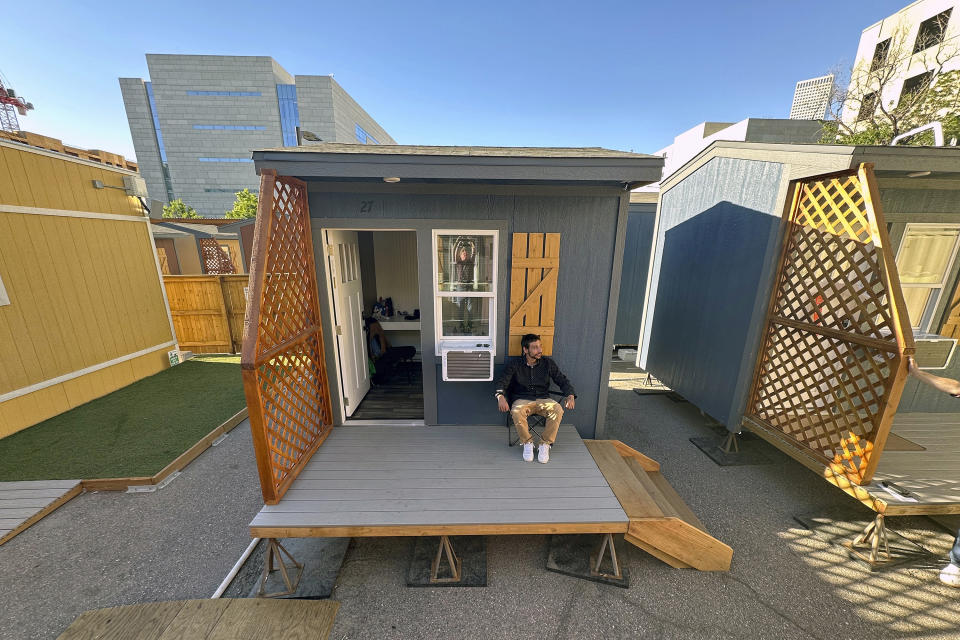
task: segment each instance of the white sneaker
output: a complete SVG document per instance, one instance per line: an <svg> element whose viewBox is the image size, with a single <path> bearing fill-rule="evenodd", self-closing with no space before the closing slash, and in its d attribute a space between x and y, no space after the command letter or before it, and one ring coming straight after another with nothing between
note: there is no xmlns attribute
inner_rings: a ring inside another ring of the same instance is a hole
<svg viewBox="0 0 960 640"><path fill-rule="evenodd" d="M549 460L549 451L551 445L543 443L538 447L538 462L546 464Z"/></svg>
<svg viewBox="0 0 960 640"><path fill-rule="evenodd" d="M960 565L950 563L940 573L940 578L941 582L949 586L956 587L960 587Z"/></svg>
<svg viewBox="0 0 960 640"><path fill-rule="evenodd" d="M528 462L532 462L534 457L533 452L533 442L528 442L523 444L523 452L522 456L524 461Z"/></svg>

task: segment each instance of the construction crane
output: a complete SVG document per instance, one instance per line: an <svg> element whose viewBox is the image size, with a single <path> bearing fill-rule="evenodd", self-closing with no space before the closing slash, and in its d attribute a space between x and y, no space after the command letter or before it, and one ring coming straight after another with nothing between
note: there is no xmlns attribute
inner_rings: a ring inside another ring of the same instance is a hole
<svg viewBox="0 0 960 640"><path fill-rule="evenodd" d="M20 130L17 114L25 116L29 110L34 110L33 104L16 95L14 89L6 87L2 74L0 74L0 130L10 132L16 132Z"/></svg>

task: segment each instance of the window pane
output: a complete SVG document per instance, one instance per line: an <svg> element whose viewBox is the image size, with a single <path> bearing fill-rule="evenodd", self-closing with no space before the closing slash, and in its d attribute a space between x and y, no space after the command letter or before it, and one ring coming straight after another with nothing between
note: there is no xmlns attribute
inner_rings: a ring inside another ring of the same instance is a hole
<svg viewBox="0 0 960 640"><path fill-rule="evenodd" d="M490 336L490 304L492 300L488 297L440 297L442 337L461 336Z"/></svg>
<svg viewBox="0 0 960 640"><path fill-rule="evenodd" d="M493 292L493 235L437 235L436 267L438 287L440 291L460 291Z"/></svg>
<svg viewBox="0 0 960 640"><path fill-rule="evenodd" d="M958 232L956 228L942 227L910 228L904 238L897 262L901 282L907 284L938 284L943 281L951 259ZM919 322L919 315L914 319Z"/></svg>
<svg viewBox="0 0 960 640"><path fill-rule="evenodd" d="M912 327L920 327L928 300L933 290L929 288L919 287L905 287L903 291L905 301L908 311L908 316Z"/></svg>

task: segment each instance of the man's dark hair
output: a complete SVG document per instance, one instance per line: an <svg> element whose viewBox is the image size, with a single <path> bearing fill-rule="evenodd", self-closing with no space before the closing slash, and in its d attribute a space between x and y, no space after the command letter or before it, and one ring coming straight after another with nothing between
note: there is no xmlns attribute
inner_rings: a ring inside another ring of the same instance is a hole
<svg viewBox="0 0 960 640"><path fill-rule="evenodd" d="M528 333L523 336L521 340L521 345L523 349L527 349L532 342L539 341L541 340L540 336L532 333Z"/></svg>

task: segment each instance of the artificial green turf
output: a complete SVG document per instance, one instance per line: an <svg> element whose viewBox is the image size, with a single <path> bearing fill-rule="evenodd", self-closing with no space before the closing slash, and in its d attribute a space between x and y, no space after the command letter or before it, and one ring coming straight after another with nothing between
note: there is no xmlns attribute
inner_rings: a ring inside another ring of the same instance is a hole
<svg viewBox="0 0 960 640"><path fill-rule="evenodd" d="M0 440L0 481L56 479L80 479L152 476L245 406L238 356L201 355Z"/></svg>

